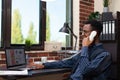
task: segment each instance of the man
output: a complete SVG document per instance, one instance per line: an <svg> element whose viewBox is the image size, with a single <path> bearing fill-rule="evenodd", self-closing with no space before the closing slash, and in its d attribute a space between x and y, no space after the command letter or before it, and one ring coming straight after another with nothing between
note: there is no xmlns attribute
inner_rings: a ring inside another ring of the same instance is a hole
<svg viewBox="0 0 120 80"><path fill-rule="evenodd" d="M89 78L89 79L91 78L93 80L106 80L107 78L108 73L110 65L111 65L111 54L104 49L102 43L100 43L99 38L100 34L102 31L103 27L101 23L95 20L90 20L92 21L88 21L84 24L83 29L83 34L82 32L83 36L82 45L81 51L77 54L76 54L73 56L67 59L58 61L56 62L44 63L43 65L35 64L31 64L31 66L36 66L36 68L72 68L73 70L70 76L70 80L85 80L85 78ZM96 31L97 33L97 34L91 42L89 39L89 37L92 31Z"/></svg>

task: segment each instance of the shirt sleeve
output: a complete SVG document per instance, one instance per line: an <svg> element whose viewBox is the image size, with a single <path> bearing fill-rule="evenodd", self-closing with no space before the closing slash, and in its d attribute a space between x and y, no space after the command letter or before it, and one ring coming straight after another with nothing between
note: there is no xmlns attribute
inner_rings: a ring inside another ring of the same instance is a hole
<svg viewBox="0 0 120 80"><path fill-rule="evenodd" d="M83 48L82 46L81 56L83 57L87 57L88 59L88 46L84 46Z"/></svg>
<svg viewBox="0 0 120 80"><path fill-rule="evenodd" d="M98 55L94 60L89 61L88 56L88 52L86 51L89 51L85 49L87 49L86 47L82 53L81 52L82 56L81 54L81 59L80 64L83 64L84 68L82 72L80 72L84 75L96 75L104 71L111 63L111 56L109 52L103 52Z"/></svg>
<svg viewBox="0 0 120 80"><path fill-rule="evenodd" d="M61 60L53 62L49 62L42 64L46 67L44 68L72 68L76 62L76 61L79 56L78 57L79 53L78 53L74 55L69 58L68 58Z"/></svg>
<svg viewBox="0 0 120 80"><path fill-rule="evenodd" d="M43 63L44 67L45 65L45 68L49 69L47 68L67 68L65 67L69 68L73 67L70 65L72 64L71 59L68 60L63 60L52 62Z"/></svg>
<svg viewBox="0 0 120 80"><path fill-rule="evenodd" d="M75 74L75 76L79 77L79 73L80 74L87 77L88 76L93 76L98 74L104 71L111 63L111 56L109 52L102 52L98 55L97 56L95 59L90 61L88 55L88 47L86 46L84 47L82 47L81 55L80 58L79 65L78 65L76 70L74 74Z"/></svg>

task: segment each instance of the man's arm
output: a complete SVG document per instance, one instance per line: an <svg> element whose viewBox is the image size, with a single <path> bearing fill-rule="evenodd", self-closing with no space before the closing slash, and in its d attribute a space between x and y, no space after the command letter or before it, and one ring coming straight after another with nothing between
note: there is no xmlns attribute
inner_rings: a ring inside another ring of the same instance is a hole
<svg viewBox="0 0 120 80"><path fill-rule="evenodd" d="M87 64L83 72L82 73L82 74L87 76L88 75L97 75L103 72L110 66L111 62L111 58L110 53L106 52L103 52L97 56L94 60L90 61L87 60L89 59L84 58L84 60L86 63Z"/></svg>
<svg viewBox="0 0 120 80"><path fill-rule="evenodd" d="M53 62L48 62L41 64L30 63L28 66L29 67L33 67L34 65L35 69L49 68L72 68L76 62L76 60L80 57L77 55L81 55L79 53L81 52L79 52L69 58L66 58L66 59Z"/></svg>
<svg viewBox="0 0 120 80"><path fill-rule="evenodd" d="M82 50L81 54L81 58L80 65L85 69L82 69L81 73L84 75L94 75L95 74L96 75L104 71L111 63L111 56L109 52L103 52L98 55L97 56L96 58L90 61L88 57L88 47L83 47Z"/></svg>
<svg viewBox="0 0 120 80"><path fill-rule="evenodd" d="M79 57L80 53L79 51L78 53L77 53L74 55L68 58L54 62L50 62L44 63L45 68L72 68L76 62Z"/></svg>

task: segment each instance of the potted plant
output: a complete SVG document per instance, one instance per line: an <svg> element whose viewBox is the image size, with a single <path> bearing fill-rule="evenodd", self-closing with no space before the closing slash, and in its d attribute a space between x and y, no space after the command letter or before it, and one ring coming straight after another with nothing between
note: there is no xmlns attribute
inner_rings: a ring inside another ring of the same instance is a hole
<svg viewBox="0 0 120 80"><path fill-rule="evenodd" d="M109 10L109 0L103 0L103 4L104 8L103 7L103 12L108 12Z"/></svg>
<svg viewBox="0 0 120 80"><path fill-rule="evenodd" d="M26 39L25 42L25 48L28 52L29 51L32 44L30 40L28 39Z"/></svg>
<svg viewBox="0 0 120 80"><path fill-rule="evenodd" d="M88 17L88 20L99 20L100 18L100 14L97 10L96 12L92 12Z"/></svg>

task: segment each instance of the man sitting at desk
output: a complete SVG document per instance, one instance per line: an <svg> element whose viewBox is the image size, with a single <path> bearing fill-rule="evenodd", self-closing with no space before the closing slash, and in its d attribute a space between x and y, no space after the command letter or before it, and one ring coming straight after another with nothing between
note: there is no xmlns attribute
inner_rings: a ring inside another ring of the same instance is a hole
<svg viewBox="0 0 120 80"><path fill-rule="evenodd" d="M72 68L72 71L70 76L70 80L83 80L87 77L92 77L92 80L106 80L107 78L108 73L110 65L111 65L111 54L104 49L102 43L100 43L99 38L100 34L102 31L103 27L101 23L95 20L90 20L92 21L88 21L84 24L83 29L83 35L82 46L81 51L77 54L76 54L73 56L67 59L58 61L56 62L48 62L41 65L39 64L30 64L30 66L36 66L36 68L42 68L40 69L45 68ZM97 33L97 35L93 38L95 39L91 40L90 39L89 37L92 31L96 31Z"/></svg>

